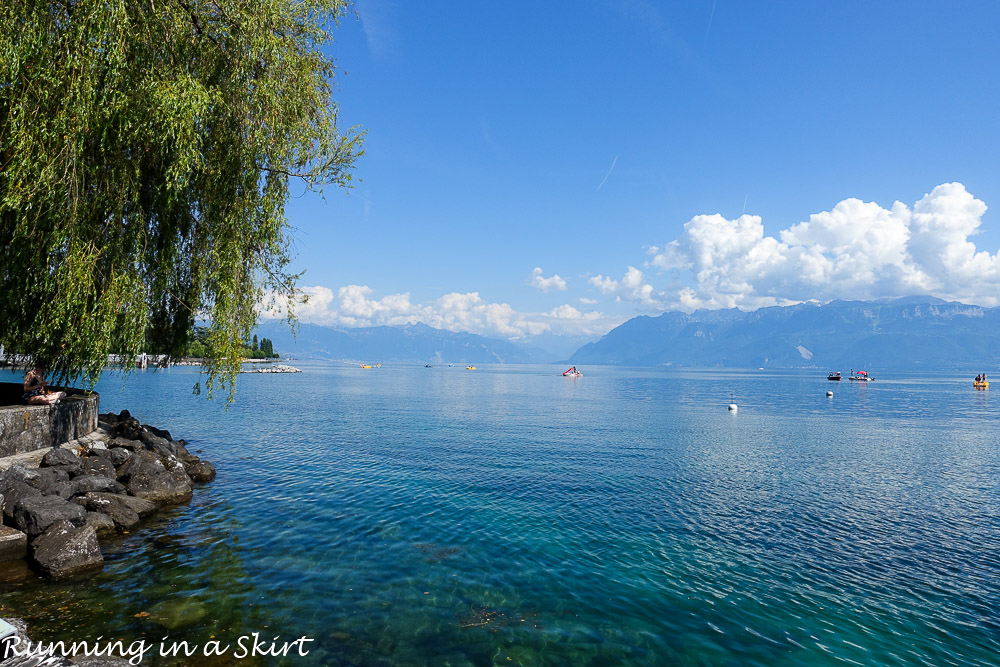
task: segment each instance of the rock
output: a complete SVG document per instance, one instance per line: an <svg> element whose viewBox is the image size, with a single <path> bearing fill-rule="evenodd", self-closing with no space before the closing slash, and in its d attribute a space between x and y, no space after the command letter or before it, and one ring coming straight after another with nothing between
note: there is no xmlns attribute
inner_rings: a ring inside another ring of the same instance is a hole
<svg viewBox="0 0 1000 667"><path fill-rule="evenodd" d="M110 459L113 465L117 468L127 462L131 456L132 452L126 449L117 447L107 449Z"/></svg>
<svg viewBox="0 0 1000 667"><path fill-rule="evenodd" d="M33 497L41 497L42 493L37 489L28 485L22 481L9 481L6 486L2 487L3 499L3 503L2 507L5 520L11 523L13 522L14 508L21 499Z"/></svg>
<svg viewBox="0 0 1000 667"><path fill-rule="evenodd" d="M207 610L203 604L189 598L179 598L158 603L149 609L149 619L169 630L173 630L183 627L193 625L206 616Z"/></svg>
<svg viewBox="0 0 1000 667"><path fill-rule="evenodd" d="M103 566L103 559L94 527L86 526L78 527L65 520L57 520L45 532L31 542L31 558L43 575L55 578L65 578Z"/></svg>
<svg viewBox="0 0 1000 667"><path fill-rule="evenodd" d="M84 474L89 475L100 476L115 479L117 475L116 469L111 461L98 456L88 456L81 459Z"/></svg>
<svg viewBox="0 0 1000 667"><path fill-rule="evenodd" d="M92 527L99 538L114 534L116 531L116 524L112 517L104 513L93 511L88 511L86 515L86 525Z"/></svg>
<svg viewBox="0 0 1000 667"><path fill-rule="evenodd" d="M92 492L82 497L83 506L92 512L98 512L108 517L119 530L131 530L140 522L140 516L123 500L123 496L113 494Z"/></svg>
<svg viewBox="0 0 1000 667"><path fill-rule="evenodd" d="M93 475L83 475L75 479L72 483L74 487L72 495L84 495L91 492L107 492L117 494L122 494L126 493L126 489L122 484L111 478Z"/></svg>
<svg viewBox="0 0 1000 667"><path fill-rule="evenodd" d="M143 428L150 433L160 438L164 439L168 441L173 441L168 430L162 429L149 425L143 425Z"/></svg>
<svg viewBox="0 0 1000 667"><path fill-rule="evenodd" d="M191 462L196 462L200 460L199 457L189 452L185 446L181 443L184 441L179 441L175 444L177 445L177 451L176 456L182 461L186 463Z"/></svg>
<svg viewBox="0 0 1000 667"><path fill-rule="evenodd" d="M185 471L192 481L198 483L205 483L213 481L216 476L216 470L214 465L207 461L197 461L184 464Z"/></svg>
<svg viewBox="0 0 1000 667"><path fill-rule="evenodd" d="M140 439L147 449L161 456L175 456L178 450L176 445L170 441L144 430L140 435Z"/></svg>
<svg viewBox="0 0 1000 667"><path fill-rule="evenodd" d="M39 477L28 484L38 489L45 495L49 495L48 490L54 485L60 482L66 482L70 479L70 475L64 468L43 468L39 469Z"/></svg>
<svg viewBox="0 0 1000 667"><path fill-rule="evenodd" d="M49 487L42 492L46 496L57 496L67 500L71 499L76 492L75 482L61 481Z"/></svg>
<svg viewBox="0 0 1000 667"><path fill-rule="evenodd" d="M2 487L6 481L18 481L26 483L38 479L39 475L38 469L28 468L25 464L22 463L12 466L0 474L0 487Z"/></svg>
<svg viewBox="0 0 1000 667"><path fill-rule="evenodd" d="M128 492L140 498L159 504L178 504L190 501L192 493L191 481L184 471L164 472L157 472L144 468L131 476L127 484Z"/></svg>
<svg viewBox="0 0 1000 667"><path fill-rule="evenodd" d="M85 522L85 510L79 505L68 501L58 496L41 496L23 498L15 504L13 520L16 527L25 532L31 537L39 535L45 531L53 524L59 521L66 521L75 526L82 526Z"/></svg>
<svg viewBox="0 0 1000 667"><path fill-rule="evenodd" d="M144 470L151 474L154 473L167 472L163 464L161 458L151 452L143 451L138 451L133 453L130 457L117 471L117 479L124 483L128 483L133 475L142 470Z"/></svg>
<svg viewBox="0 0 1000 667"><path fill-rule="evenodd" d="M5 562L27 558L27 535L23 532L17 530L6 526L0 525L0 562Z"/></svg>
<svg viewBox="0 0 1000 667"><path fill-rule="evenodd" d="M116 428L117 433L120 438L132 440L140 440L143 432L142 425L135 419L130 417L125 419L119 419Z"/></svg>
<svg viewBox="0 0 1000 667"><path fill-rule="evenodd" d="M134 496L122 495L119 498L130 508L138 514L140 518L146 518L157 512L160 508L154 503Z"/></svg>
<svg viewBox="0 0 1000 667"><path fill-rule="evenodd" d="M124 449L131 452L144 450L144 445L138 439L129 439L120 437L116 437L109 441L109 449L118 448Z"/></svg>
<svg viewBox="0 0 1000 667"><path fill-rule="evenodd" d="M80 467L80 458L74 451L58 447L54 447L46 453L41 462L41 466L63 466Z"/></svg>

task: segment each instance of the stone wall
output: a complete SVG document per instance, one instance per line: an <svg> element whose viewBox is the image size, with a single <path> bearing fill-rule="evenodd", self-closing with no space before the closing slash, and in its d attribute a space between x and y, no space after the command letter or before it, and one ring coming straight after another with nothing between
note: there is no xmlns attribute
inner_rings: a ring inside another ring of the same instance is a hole
<svg viewBox="0 0 1000 667"><path fill-rule="evenodd" d="M67 392L68 396L55 405L29 405L19 404L23 386L19 383L0 383L0 457L50 448L86 435L97 429L99 398L96 392L86 393L71 389L53 387Z"/></svg>

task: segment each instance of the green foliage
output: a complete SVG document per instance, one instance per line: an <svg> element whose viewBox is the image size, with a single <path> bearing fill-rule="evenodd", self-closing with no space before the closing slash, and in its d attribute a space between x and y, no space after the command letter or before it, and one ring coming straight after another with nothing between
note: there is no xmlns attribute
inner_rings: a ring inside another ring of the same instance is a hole
<svg viewBox="0 0 1000 667"><path fill-rule="evenodd" d="M319 191L325 185L349 187L353 165L362 154L362 131L337 129L338 107L329 99L335 68L320 48L332 41L330 30L345 13L346 0L56 0L5 0L0 11L0 345L49 360L55 380L96 382L111 350L133 357L144 351L163 350L177 357L199 342L210 360L208 388L234 388L244 343L257 322L257 308L293 293L297 276L288 273L289 235L284 210L291 178ZM202 340L192 341L191 332L196 316L211 322Z"/></svg>

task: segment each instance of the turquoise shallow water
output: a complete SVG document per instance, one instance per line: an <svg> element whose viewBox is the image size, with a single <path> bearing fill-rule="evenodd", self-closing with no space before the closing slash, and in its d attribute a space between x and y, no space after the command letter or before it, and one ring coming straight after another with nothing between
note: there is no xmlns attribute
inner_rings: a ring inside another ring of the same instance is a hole
<svg viewBox="0 0 1000 667"><path fill-rule="evenodd" d="M963 377L885 377L867 386L825 381L825 373L584 368L584 378L566 379L548 366L388 367L373 369L305 362L302 375L242 375L233 408L191 394L198 370L183 368L101 379L102 411L127 408L144 422L167 428L219 466L218 480L196 492L194 502L107 546L104 573L71 586L34 581L0 585L0 612L26 614L43 638L132 637L231 641L255 631L270 639L315 638L297 664L471 664L892 665L997 664L1000 654L1000 432L997 401ZM183 615L163 611L180 598L192 601ZM725 410L732 391L740 408L735 415Z"/></svg>

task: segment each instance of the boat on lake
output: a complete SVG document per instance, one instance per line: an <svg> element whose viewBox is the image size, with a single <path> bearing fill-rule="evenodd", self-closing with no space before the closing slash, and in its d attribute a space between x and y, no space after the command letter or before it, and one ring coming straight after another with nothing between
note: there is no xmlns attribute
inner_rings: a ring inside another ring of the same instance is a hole
<svg viewBox="0 0 1000 667"><path fill-rule="evenodd" d="M865 371L859 371L855 372L852 368L851 374L849 378L852 381L857 381L866 382L875 380Z"/></svg>
<svg viewBox="0 0 1000 667"><path fill-rule="evenodd" d="M974 381L974 387L982 389L985 389L989 387L989 382L987 381Z"/></svg>
<svg viewBox="0 0 1000 667"><path fill-rule="evenodd" d="M470 365L466 367L466 370L477 370L476 366L472 365Z"/></svg>
<svg viewBox="0 0 1000 667"><path fill-rule="evenodd" d="M830 381L841 381L842 377L841 376L841 372L830 372L827 379Z"/></svg>
<svg viewBox="0 0 1000 667"><path fill-rule="evenodd" d="M578 377L582 376L582 373L578 371L576 367L574 366L561 373L565 377Z"/></svg>

